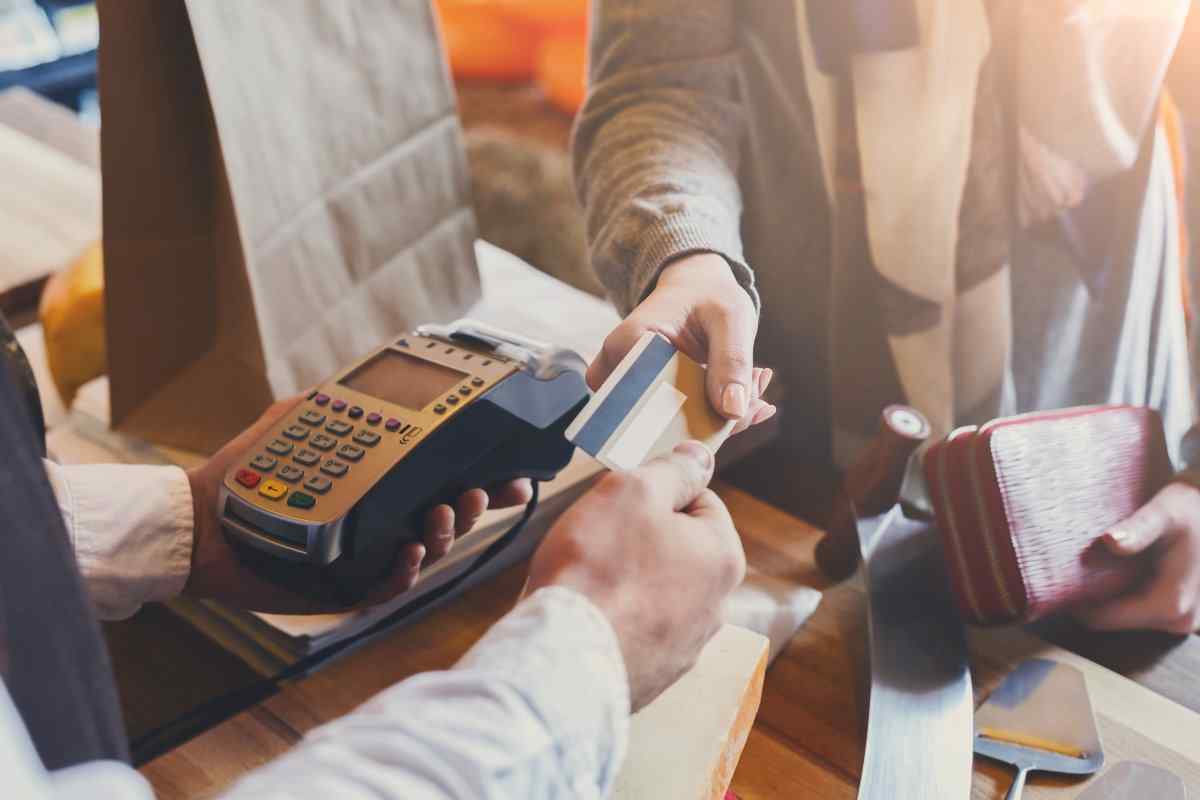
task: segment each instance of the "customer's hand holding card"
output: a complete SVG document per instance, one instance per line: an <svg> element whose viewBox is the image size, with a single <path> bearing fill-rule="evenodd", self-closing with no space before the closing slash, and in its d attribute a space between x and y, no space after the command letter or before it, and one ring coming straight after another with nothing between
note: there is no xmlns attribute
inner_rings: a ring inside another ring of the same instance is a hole
<svg viewBox="0 0 1200 800"><path fill-rule="evenodd" d="M738 421L725 419L713 410L706 396L704 368L678 351L663 336L647 331L609 376L566 431L566 438L612 470L630 470L688 440L697 440L707 445L714 454L733 430Z"/></svg>

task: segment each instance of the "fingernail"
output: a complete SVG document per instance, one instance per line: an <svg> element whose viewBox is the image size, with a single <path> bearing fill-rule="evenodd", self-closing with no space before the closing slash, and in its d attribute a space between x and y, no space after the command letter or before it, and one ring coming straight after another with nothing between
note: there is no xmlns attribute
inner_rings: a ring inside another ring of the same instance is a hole
<svg viewBox="0 0 1200 800"><path fill-rule="evenodd" d="M712 469L714 462L714 457L710 449L701 442L692 440L681 443L674 448L675 452L681 455L692 458L701 464L706 471Z"/></svg>
<svg viewBox="0 0 1200 800"><path fill-rule="evenodd" d="M1108 537L1115 543L1120 544L1124 543L1130 539L1129 533L1124 529L1118 527L1116 528L1111 528L1107 533Z"/></svg>
<svg viewBox="0 0 1200 800"><path fill-rule="evenodd" d="M760 424L772 418L777 413L777 408L773 405L767 405L757 413L753 421L755 425Z"/></svg>
<svg viewBox="0 0 1200 800"><path fill-rule="evenodd" d="M765 393L773 378L773 370L770 368L763 368L759 382L759 394L760 398Z"/></svg>
<svg viewBox="0 0 1200 800"><path fill-rule="evenodd" d="M423 545L419 545L410 551L408 563L410 569L415 569L420 566L426 554L426 550Z"/></svg>
<svg viewBox="0 0 1200 800"><path fill-rule="evenodd" d="M747 411L748 401L745 387L739 383L730 383L725 388L722 397L722 411L731 418L739 418L745 415Z"/></svg>

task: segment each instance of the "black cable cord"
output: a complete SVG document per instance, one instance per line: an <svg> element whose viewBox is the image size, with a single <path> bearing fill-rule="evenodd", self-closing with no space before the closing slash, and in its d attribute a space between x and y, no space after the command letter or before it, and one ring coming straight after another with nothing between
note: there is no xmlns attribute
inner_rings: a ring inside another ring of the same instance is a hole
<svg viewBox="0 0 1200 800"><path fill-rule="evenodd" d="M134 765L139 766L178 746L206 730L275 694L285 682L300 677L346 650L393 625L398 620L421 611L455 591L516 539L533 515L539 501L539 483L533 480L531 497L522 515L506 532L495 541L465 570L443 586L406 604L361 632L298 660L274 675L260 680L248 686L214 697L180 716L132 740L131 751Z"/></svg>

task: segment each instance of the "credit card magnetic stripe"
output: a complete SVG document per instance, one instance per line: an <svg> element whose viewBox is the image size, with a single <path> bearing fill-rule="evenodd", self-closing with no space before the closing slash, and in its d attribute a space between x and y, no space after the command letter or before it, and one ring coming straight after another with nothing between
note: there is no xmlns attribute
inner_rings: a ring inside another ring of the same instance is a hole
<svg viewBox="0 0 1200 800"><path fill-rule="evenodd" d="M654 381L667 366L677 351L664 337L654 335L647 338L641 352L626 370L613 372L597 394L605 396L588 417L584 418L585 410L566 432L566 438L591 455L597 456Z"/></svg>

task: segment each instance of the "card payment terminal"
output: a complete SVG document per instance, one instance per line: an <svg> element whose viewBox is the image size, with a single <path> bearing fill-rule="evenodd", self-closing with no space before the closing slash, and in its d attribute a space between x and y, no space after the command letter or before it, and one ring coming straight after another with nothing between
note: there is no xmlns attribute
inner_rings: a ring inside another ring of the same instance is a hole
<svg viewBox="0 0 1200 800"><path fill-rule="evenodd" d="M394 340L321 385L270 430L225 476L219 502L224 531L280 577L311 582L314 567L335 578L349 601L369 588L370 580L388 571L400 543L419 537L424 513L435 504L453 501L462 491L520 477L548 480L567 464L574 450L562 433L589 397L584 378L586 364L578 354L470 321L427 326Z"/></svg>

